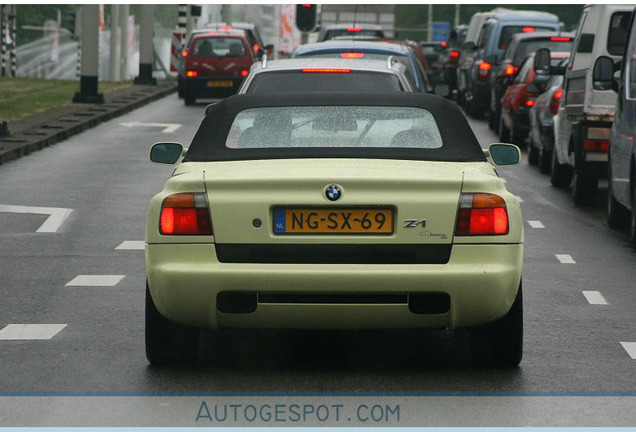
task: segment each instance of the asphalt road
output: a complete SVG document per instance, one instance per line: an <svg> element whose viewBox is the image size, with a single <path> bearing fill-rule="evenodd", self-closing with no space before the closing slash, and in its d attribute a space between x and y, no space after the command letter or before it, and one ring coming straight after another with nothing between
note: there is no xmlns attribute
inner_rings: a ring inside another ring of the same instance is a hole
<svg viewBox="0 0 636 432"><path fill-rule="evenodd" d="M518 167L499 170L510 190L522 199L526 234L524 280L525 334L524 361L515 370L482 369L469 363L466 338L443 333L312 333L230 332L217 350L205 348L201 366L189 368L160 368L148 366L144 351L144 229L149 199L161 189L173 168L149 163L149 145L158 141L190 142L202 117L204 105L186 107L174 94L53 146L0 167L0 423L4 426L69 425L275 425L546 426L634 426L636 394L636 291L636 256L628 246L628 233L610 230L605 223L604 186L594 208L575 207L568 191L552 188L547 177L525 161ZM342 399L345 406L337 422L335 407L325 421L315 413L296 422L276 423L260 415L253 421L246 413L218 422L211 407L238 400L274 406L300 400L313 408ZM483 121L470 121L483 146L498 140ZM380 422L360 408L384 406ZM207 423L206 408L215 422Z"/></svg>

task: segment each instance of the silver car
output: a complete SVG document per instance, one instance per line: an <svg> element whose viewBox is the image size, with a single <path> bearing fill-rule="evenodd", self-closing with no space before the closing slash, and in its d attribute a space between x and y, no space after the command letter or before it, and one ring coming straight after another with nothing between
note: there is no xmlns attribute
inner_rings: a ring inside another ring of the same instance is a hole
<svg viewBox="0 0 636 432"><path fill-rule="evenodd" d="M265 59L253 64L248 75L239 89L238 94L272 92L326 91L387 92L399 91L410 92L417 91L408 67L390 56L387 60L358 60L333 58L308 58L269 60Z"/></svg>

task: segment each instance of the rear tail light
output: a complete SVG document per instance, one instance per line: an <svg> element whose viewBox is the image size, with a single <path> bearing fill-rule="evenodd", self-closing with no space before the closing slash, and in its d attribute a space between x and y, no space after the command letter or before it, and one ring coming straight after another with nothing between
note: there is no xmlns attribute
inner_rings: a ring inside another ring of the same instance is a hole
<svg viewBox="0 0 636 432"><path fill-rule="evenodd" d="M164 235L212 235L212 229L210 217L205 194L201 193L181 193L167 196L162 203L160 219L160 233Z"/></svg>
<svg viewBox="0 0 636 432"><path fill-rule="evenodd" d="M256 44L253 45L253 50L254 52L258 52L260 48L260 45Z"/></svg>
<svg viewBox="0 0 636 432"><path fill-rule="evenodd" d="M488 81L490 77L490 73L492 66L490 63L481 60L478 66L478 80L481 81Z"/></svg>
<svg viewBox="0 0 636 432"><path fill-rule="evenodd" d="M452 64L458 64L459 57L460 55L459 51L451 51L450 54L450 58L449 63Z"/></svg>
<svg viewBox="0 0 636 432"><path fill-rule="evenodd" d="M525 104L525 106L530 107L534 106L536 102L534 99L526 99Z"/></svg>
<svg viewBox="0 0 636 432"><path fill-rule="evenodd" d="M345 69L325 68L305 68L300 70L303 73L351 73L351 69Z"/></svg>
<svg viewBox="0 0 636 432"><path fill-rule="evenodd" d="M356 58L354 59L364 58L366 54L362 53L352 52L348 52L346 53L342 53L339 55L343 58Z"/></svg>
<svg viewBox="0 0 636 432"><path fill-rule="evenodd" d="M505 67L504 72L507 77L511 77L517 74L518 69L519 68L513 65L509 65Z"/></svg>
<svg viewBox="0 0 636 432"><path fill-rule="evenodd" d="M242 70L240 73L242 77L247 77L249 73L249 71L247 70Z"/></svg>
<svg viewBox="0 0 636 432"><path fill-rule="evenodd" d="M200 74L199 73L198 71L194 71L188 70L190 71L186 71L186 76L189 77L196 77Z"/></svg>
<svg viewBox="0 0 636 432"><path fill-rule="evenodd" d="M535 27L525 27L521 30L525 33L528 33L535 32Z"/></svg>
<svg viewBox="0 0 636 432"><path fill-rule="evenodd" d="M562 88L558 88L553 94L551 99L550 102L550 112L552 115L556 115L558 111L560 100L563 94Z"/></svg>
<svg viewBox="0 0 636 432"><path fill-rule="evenodd" d="M583 146L585 151L589 151L608 152L610 145L610 140L602 140L586 139Z"/></svg>
<svg viewBox="0 0 636 432"><path fill-rule="evenodd" d="M184 57L187 57L189 53L190 52L186 49L184 49L181 54L183 58Z"/></svg>
<svg viewBox="0 0 636 432"><path fill-rule="evenodd" d="M458 211L457 223L455 235L460 236L495 235L504 235L509 233L509 220L505 202L501 197L497 195L479 193L481 194L462 194L461 197L460 207Z"/></svg>
<svg viewBox="0 0 636 432"><path fill-rule="evenodd" d="M444 47L446 47L447 46L447 42L441 42L441 46Z"/></svg>

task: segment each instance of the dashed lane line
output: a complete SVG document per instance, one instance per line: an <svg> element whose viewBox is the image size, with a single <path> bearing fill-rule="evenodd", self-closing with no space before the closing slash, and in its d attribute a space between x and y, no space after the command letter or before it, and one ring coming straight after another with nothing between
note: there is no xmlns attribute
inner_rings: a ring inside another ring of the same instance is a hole
<svg viewBox="0 0 636 432"><path fill-rule="evenodd" d="M631 358L631 359L636 360L636 342L620 342L623 347L627 352Z"/></svg>
<svg viewBox="0 0 636 432"><path fill-rule="evenodd" d="M38 228L37 233L56 233L72 212L72 209L61 208L41 207L18 206L12 205L0 205L0 212L36 214L44 214L49 216L45 222Z"/></svg>
<svg viewBox="0 0 636 432"><path fill-rule="evenodd" d="M125 241L120 244L120 245L115 248L118 250L145 250L145 241Z"/></svg>
<svg viewBox="0 0 636 432"><path fill-rule="evenodd" d="M540 229L545 228L545 227L542 222L538 221L528 221L528 224L533 228Z"/></svg>
<svg viewBox="0 0 636 432"><path fill-rule="evenodd" d="M606 305L608 304L606 300L602 294L598 291L582 291L582 293L590 304L593 305Z"/></svg>
<svg viewBox="0 0 636 432"><path fill-rule="evenodd" d="M571 255L565 254L555 254L556 258L563 264L575 264L576 262L572 257Z"/></svg>
<svg viewBox="0 0 636 432"><path fill-rule="evenodd" d="M79 275L64 286L100 287L112 287L118 284L126 275Z"/></svg>
<svg viewBox="0 0 636 432"><path fill-rule="evenodd" d="M0 331L0 340L47 340L52 338L68 325L66 324L9 324Z"/></svg>

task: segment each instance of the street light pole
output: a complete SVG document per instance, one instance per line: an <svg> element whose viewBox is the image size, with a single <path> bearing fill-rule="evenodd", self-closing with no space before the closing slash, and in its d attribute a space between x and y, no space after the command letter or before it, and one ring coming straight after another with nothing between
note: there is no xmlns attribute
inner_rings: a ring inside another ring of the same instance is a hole
<svg viewBox="0 0 636 432"><path fill-rule="evenodd" d="M104 99L103 94L98 93L99 58L99 4L84 4L82 8L81 57L81 65L80 92L76 93L73 99L73 103L104 103Z"/></svg>

